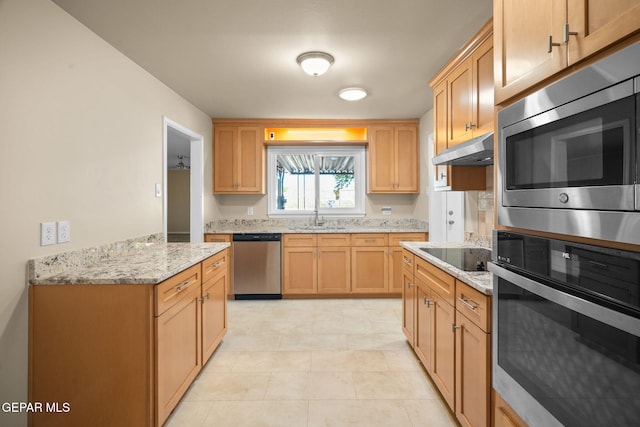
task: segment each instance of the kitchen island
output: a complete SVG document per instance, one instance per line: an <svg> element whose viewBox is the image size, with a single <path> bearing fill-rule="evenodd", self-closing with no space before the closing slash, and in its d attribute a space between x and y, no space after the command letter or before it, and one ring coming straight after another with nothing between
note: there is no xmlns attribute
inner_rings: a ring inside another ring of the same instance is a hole
<svg viewBox="0 0 640 427"><path fill-rule="evenodd" d="M161 426L226 334L226 292L229 274L228 243L164 243L156 236L112 244L29 261L29 402L48 402L47 410L30 412L30 426L136 425L145 426Z"/></svg>
<svg viewBox="0 0 640 427"><path fill-rule="evenodd" d="M490 425L491 357L491 315L492 275L486 271L466 271L429 253L430 249L465 249L457 253L457 259L468 255L472 258L471 269L479 259L486 266L488 249L464 243L422 242L402 242L403 282L403 330L409 342L447 404L461 425L471 427L485 427Z"/></svg>

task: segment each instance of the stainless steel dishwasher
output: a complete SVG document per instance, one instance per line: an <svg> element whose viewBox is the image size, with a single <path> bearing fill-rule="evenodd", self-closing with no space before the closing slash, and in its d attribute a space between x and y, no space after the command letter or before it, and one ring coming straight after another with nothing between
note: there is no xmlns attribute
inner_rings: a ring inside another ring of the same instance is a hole
<svg viewBox="0 0 640 427"><path fill-rule="evenodd" d="M235 299L282 299L281 282L281 233L242 233L233 235L233 253L234 291Z"/></svg>

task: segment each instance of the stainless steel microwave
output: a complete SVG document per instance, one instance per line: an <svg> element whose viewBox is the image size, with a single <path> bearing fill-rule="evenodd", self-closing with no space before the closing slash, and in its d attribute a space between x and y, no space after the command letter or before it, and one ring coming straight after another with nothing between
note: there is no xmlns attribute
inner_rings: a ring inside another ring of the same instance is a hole
<svg viewBox="0 0 640 427"><path fill-rule="evenodd" d="M640 60L640 41L528 96L498 112L498 223L507 226L606 240L640 244Z"/></svg>

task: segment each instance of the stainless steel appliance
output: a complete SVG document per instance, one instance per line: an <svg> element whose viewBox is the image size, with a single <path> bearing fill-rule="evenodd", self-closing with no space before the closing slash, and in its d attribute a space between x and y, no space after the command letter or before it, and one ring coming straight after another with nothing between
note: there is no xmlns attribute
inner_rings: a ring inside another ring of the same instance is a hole
<svg viewBox="0 0 640 427"><path fill-rule="evenodd" d="M640 253L625 251L501 231L494 231L493 262L489 264L489 270L494 273L493 292L493 387L530 426L619 426L638 425L640 404Z"/></svg>
<svg viewBox="0 0 640 427"><path fill-rule="evenodd" d="M607 240L640 244L640 150L639 146L640 106L640 41L513 104L498 113L498 223L502 225Z"/></svg>
<svg viewBox="0 0 640 427"><path fill-rule="evenodd" d="M281 284L281 233L243 233L233 235L233 253L234 291L235 299L282 299Z"/></svg>

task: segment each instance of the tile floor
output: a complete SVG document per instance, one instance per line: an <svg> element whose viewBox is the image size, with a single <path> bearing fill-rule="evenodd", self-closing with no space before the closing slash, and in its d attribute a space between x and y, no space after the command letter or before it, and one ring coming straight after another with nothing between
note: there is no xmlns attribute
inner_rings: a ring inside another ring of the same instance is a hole
<svg viewBox="0 0 640 427"><path fill-rule="evenodd" d="M433 427L457 426L407 342L401 330L402 303L400 299L340 299L322 300L228 301L228 334L167 422L168 427L225 426L309 426L393 426L426 426Z"/></svg>

